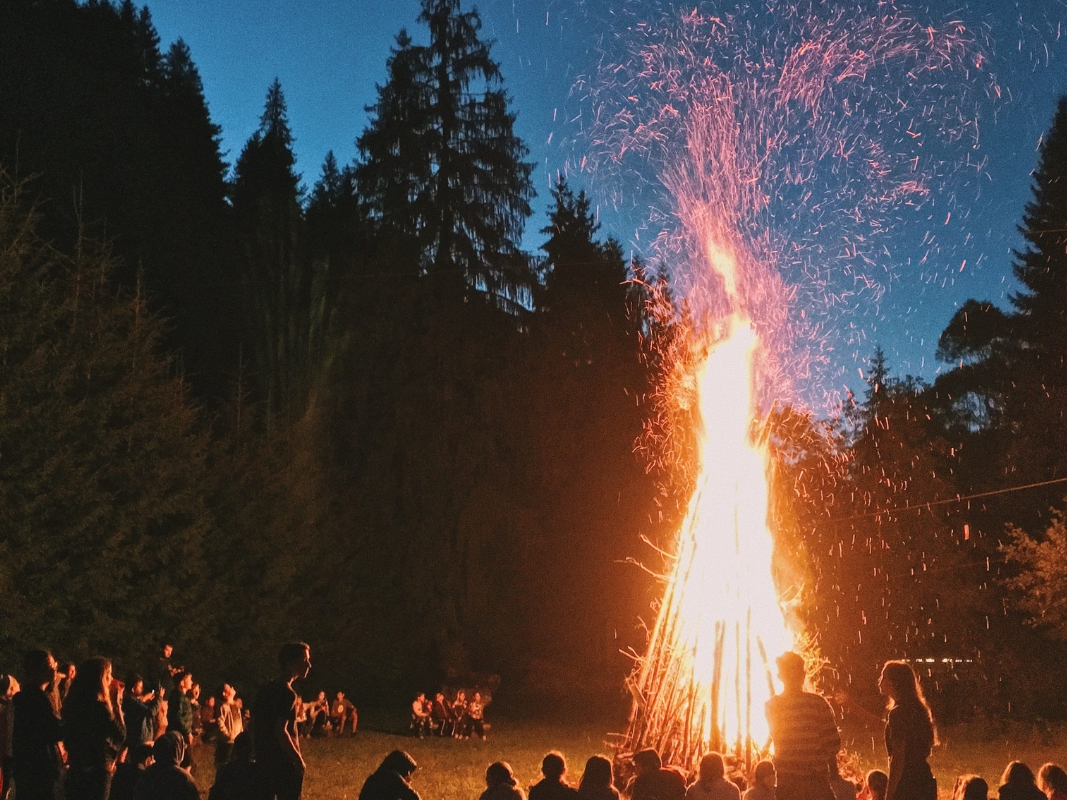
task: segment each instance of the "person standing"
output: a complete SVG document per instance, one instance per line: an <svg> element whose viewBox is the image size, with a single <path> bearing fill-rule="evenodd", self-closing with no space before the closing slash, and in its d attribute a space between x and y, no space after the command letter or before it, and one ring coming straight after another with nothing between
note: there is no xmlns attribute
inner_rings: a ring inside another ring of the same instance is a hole
<svg viewBox="0 0 1067 800"><path fill-rule="evenodd" d="M113 680L111 660L101 657L93 657L81 665L72 683L63 710L63 721L65 725L65 740L69 758L69 769L65 786L66 800L107 800L116 760L124 745L126 732L122 712L123 684Z"/></svg>
<svg viewBox="0 0 1067 800"><path fill-rule="evenodd" d="M256 760L263 765L268 800L299 800L306 766L301 754L296 719L297 706L299 698L292 686L294 680L306 678L311 668L310 646L302 641L283 644L279 652L280 675L261 689L253 705L252 722Z"/></svg>
<svg viewBox="0 0 1067 800"><path fill-rule="evenodd" d="M156 697L154 691L145 693L144 688L144 679L139 675L135 673L129 675L122 703L122 709L127 731L127 744L131 749L138 744L151 743L154 739L154 722Z"/></svg>
<svg viewBox="0 0 1067 800"><path fill-rule="evenodd" d="M151 677L156 689L162 689L165 696L173 693L175 686L175 676L179 673L185 671L183 667L173 665L173 647L171 643L165 642L161 647L160 654L153 668Z"/></svg>
<svg viewBox="0 0 1067 800"><path fill-rule="evenodd" d="M43 650L27 652L22 663L27 684L12 700L11 709L12 716L12 778L17 787L19 800L54 800L58 781L63 766L62 751L63 732L61 722L49 697L57 681L57 664L51 653Z"/></svg>
<svg viewBox="0 0 1067 800"><path fill-rule="evenodd" d="M0 798L6 799L10 794L10 777L11 757L10 738L12 718L11 703L14 696L20 691L20 687L15 677L9 674L0 674Z"/></svg>
<svg viewBox="0 0 1067 800"><path fill-rule="evenodd" d="M927 760L936 741L936 734L931 713L922 693L917 675L909 664L901 661L887 661L883 668L878 683L879 692L889 700L889 712L885 729L886 746L889 756L889 780L885 800L937 800L937 785Z"/></svg>
<svg viewBox="0 0 1067 800"><path fill-rule="evenodd" d="M831 707L821 695L804 691L806 670L803 658L795 652L786 652L777 659L778 674L784 688L782 693L771 698L766 705L766 714L774 747L774 764L777 782L776 795L779 800L834 800L828 765L836 756L840 748L840 736Z"/></svg>
<svg viewBox="0 0 1067 800"><path fill-rule="evenodd" d="M188 672L180 672L175 675L176 681L175 692L168 705L167 716L167 732L177 732L183 739L185 744L181 766L188 769L191 765L191 750L193 741L195 716L190 695L194 682L192 674Z"/></svg>
<svg viewBox="0 0 1067 800"><path fill-rule="evenodd" d="M240 710L235 703L236 691L230 684L223 684L221 695L222 701L218 708L217 726L218 732L214 760L216 769L229 761L232 755L234 743L239 735L243 732L243 722Z"/></svg>

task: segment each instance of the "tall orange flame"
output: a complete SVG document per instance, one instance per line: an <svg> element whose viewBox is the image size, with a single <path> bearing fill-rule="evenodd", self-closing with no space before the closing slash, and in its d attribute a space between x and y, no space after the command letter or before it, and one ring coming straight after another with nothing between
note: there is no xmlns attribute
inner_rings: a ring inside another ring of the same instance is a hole
<svg viewBox="0 0 1067 800"><path fill-rule="evenodd" d="M794 646L772 577L773 538L767 526L768 506L767 454L752 437L756 369L760 344L753 325L737 311L726 321L725 334L697 367L694 375L699 398L699 474L680 533L677 550L646 656L630 682L636 700L626 741L629 748L654 747L674 763L689 764L710 750L732 750L751 758L767 750L768 732L763 705L775 691L767 660ZM706 252L711 267L721 274L728 294L736 288L733 253L710 242Z"/></svg>

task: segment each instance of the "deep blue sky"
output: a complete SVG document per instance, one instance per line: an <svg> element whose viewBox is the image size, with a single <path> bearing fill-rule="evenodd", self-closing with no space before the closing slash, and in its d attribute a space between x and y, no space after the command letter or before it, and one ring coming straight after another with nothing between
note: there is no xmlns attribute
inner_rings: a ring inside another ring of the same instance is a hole
<svg viewBox="0 0 1067 800"><path fill-rule="evenodd" d="M1015 287L1010 276L1010 250L1021 243L1015 229L1027 199L1039 139L1049 125L1057 97L1067 91L1067 46L1059 26L1067 21L1067 0L966 0L917 6L934 19L958 19L989 36L990 66L1003 93L980 117L981 155L988 157L987 171L964 193L950 226L943 225L945 203L937 210L939 246L923 266L900 256L895 280L883 301L848 320L863 328L860 344L841 345L837 375L823 377L823 384L852 383L876 342L885 348L893 371L933 378L940 365L934 359L937 338L956 307L972 296L1002 302ZM363 107L373 101L395 33L405 26L420 40L417 0L156 0L149 5L164 44L182 36L188 43L200 70L213 119L222 127L227 159L232 163L257 123L267 86L277 75L288 100L300 171L308 187L316 180L325 153L332 149L342 163L355 157L354 140L368 121ZM539 247L550 180L574 152L559 145L575 137L567 113L576 107L571 91L576 75L592 71L613 20L611 0L481 0L478 7L518 115L518 131L531 148L538 197L524 244L532 251ZM626 243L632 242L635 220L602 208L605 230ZM628 0L623 4L631 13L643 4Z"/></svg>

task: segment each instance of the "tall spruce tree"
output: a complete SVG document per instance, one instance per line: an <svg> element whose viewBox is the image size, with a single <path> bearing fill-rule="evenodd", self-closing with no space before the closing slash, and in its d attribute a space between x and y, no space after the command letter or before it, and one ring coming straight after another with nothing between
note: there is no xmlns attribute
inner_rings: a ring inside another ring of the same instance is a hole
<svg viewBox="0 0 1067 800"><path fill-rule="evenodd" d="M1037 169L1033 172L1032 200L1027 204L1020 229L1027 246L1014 255L1013 272L1022 289L1010 296L1013 311L1005 313L989 302L968 301L958 310L940 338L939 356L958 365L938 380L937 387L959 416L971 421L970 430L964 430L963 468L973 482L964 488L979 491L1004 485L1037 482L1067 476L1067 97L1061 98L1050 129L1042 142ZM1047 509L1061 500L1059 487L1020 498L1007 497L997 502L1000 525L1007 521L1030 528L1048 525Z"/></svg>
<svg viewBox="0 0 1067 800"><path fill-rule="evenodd" d="M499 65L490 55L490 45L479 38L481 20L476 10L461 12L459 0L423 0L419 20L429 28L430 44L417 47L403 31L389 61L389 81L379 88L378 102L367 109L375 116L357 143L362 157L357 173L361 193L374 217L391 231L415 237L422 252L423 268L444 286L485 293L503 307L528 303L529 268L518 246L534 193L530 176L534 165L523 162L529 150L514 132L515 115L510 110Z"/></svg>
<svg viewBox="0 0 1067 800"><path fill-rule="evenodd" d="M244 299L249 342L260 389L260 399L266 402L269 414L300 408L307 351L308 316L313 278L301 251L304 221L301 203L300 177L295 170L295 158L285 99L278 79L269 87L259 128L245 145L236 165L233 200L237 237L243 271Z"/></svg>

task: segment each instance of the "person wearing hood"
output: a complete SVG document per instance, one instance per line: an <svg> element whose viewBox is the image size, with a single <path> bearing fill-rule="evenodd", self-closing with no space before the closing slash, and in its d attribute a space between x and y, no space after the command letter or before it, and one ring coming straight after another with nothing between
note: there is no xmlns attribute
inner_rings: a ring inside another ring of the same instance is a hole
<svg viewBox="0 0 1067 800"><path fill-rule="evenodd" d="M134 795L134 800L199 800L199 794L195 782L189 772L180 765L185 756L186 746L184 738L176 732L169 731L156 741L153 748L154 763L145 769L137 785Z"/></svg>
<svg viewBox="0 0 1067 800"><path fill-rule="evenodd" d="M396 750L387 755L377 770L368 777L361 790L358 800L420 800L418 793L410 786L409 779L417 767L416 762L404 751Z"/></svg>
<svg viewBox="0 0 1067 800"><path fill-rule="evenodd" d="M487 788L481 795L479 800L526 800L526 796L522 789L517 787L517 781L510 765L506 762L499 761L493 763L487 768L485 777Z"/></svg>

